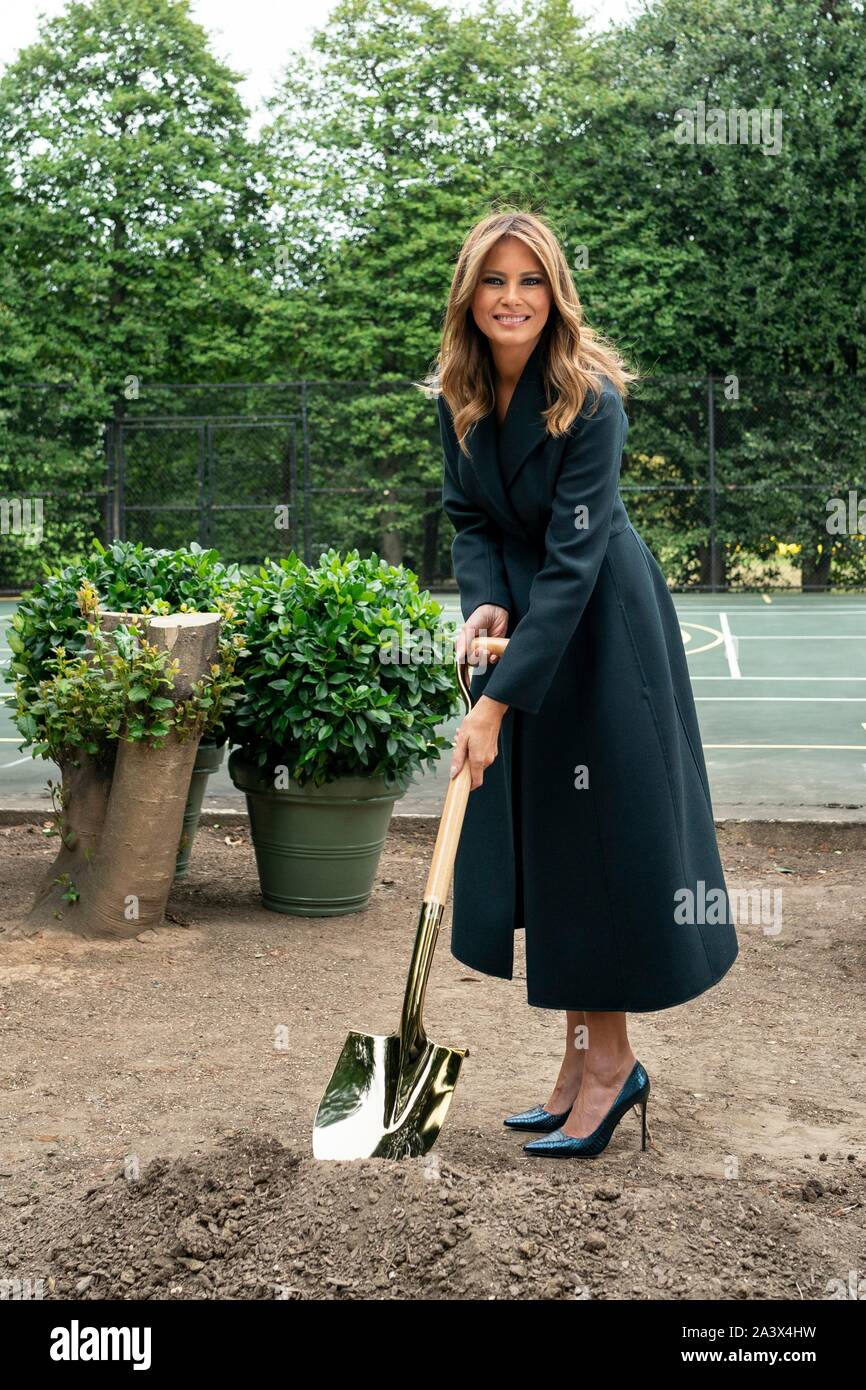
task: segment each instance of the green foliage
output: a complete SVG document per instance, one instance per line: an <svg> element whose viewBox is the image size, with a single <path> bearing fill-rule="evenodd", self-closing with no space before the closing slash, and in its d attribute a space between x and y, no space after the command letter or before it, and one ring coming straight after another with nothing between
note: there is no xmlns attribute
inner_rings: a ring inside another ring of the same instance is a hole
<svg viewBox="0 0 866 1390"><path fill-rule="evenodd" d="M13 534L0 534L0 585L27 587L39 578L42 561L60 563L85 554L92 534L103 528L101 491L104 487L105 457L101 426L111 407L107 393L81 383L73 388L58 384L55 372L33 365L32 373L43 375L43 386L26 386L16 382L16 366L4 359L4 338L0 332L0 497L39 500L42 513L41 540ZM41 328L28 321L26 306L15 313L18 324L27 328L29 346L35 350ZM11 309L16 294L11 293L6 305Z"/></svg>
<svg viewBox="0 0 866 1390"><path fill-rule="evenodd" d="M105 467L102 428L148 380L232 379L249 368L248 337L269 296L268 282L255 269L268 215L258 150L246 131L248 115L238 92L239 76L215 58L206 32L192 20L188 0L74 0L56 17L42 21L36 42L24 48L0 76L0 388L0 496L42 497L45 503L44 555L54 562L84 553L87 537L100 525ZM0 583L29 584L37 573L33 548L16 536L0 536Z"/></svg>
<svg viewBox="0 0 866 1390"><path fill-rule="evenodd" d="M223 378L244 360L243 334L257 303L261 284L249 274L243 258L254 251L266 210L237 75L214 56L207 34L192 18L187 0L93 0L70 3L61 15L43 22L36 42L22 50L0 79L0 148L10 177L6 190L7 220L14 234L8 247L7 271L16 306L38 329L26 363L30 381L58 371L81 390L108 380L119 395L128 379L152 379L156 370L175 379L178 367Z"/></svg>
<svg viewBox="0 0 866 1390"><path fill-rule="evenodd" d="M285 391L286 436L239 482L254 447L225 444L214 499L271 501L272 478L286 493L291 430L308 425L312 487L304 502L312 549L352 545L413 566L432 584L448 563L439 528L441 467L432 411L412 389L381 395L373 383L417 379L433 362L456 252L469 225L495 205L527 205L548 215L568 252L589 321L658 376L737 376L750 387L720 426L718 528L733 579L756 559L772 564L777 540L799 543L804 574L827 557L820 487L836 485L834 440L859 440L866 320L866 54L861 0L657 0L603 34L590 34L569 0L482 1L468 9L425 0L337 0L307 52L286 55L286 71L258 140L249 138L236 75L218 61L185 0L96 0L70 4L6 70L0 88L0 496L45 497L45 556L83 557L86 537L100 523L104 423L139 409L153 381L321 379L302 401ZM672 577L683 583L706 577L706 427L698 387L693 402L673 391L653 414L636 402L629 480L667 488L631 497ZM153 502L190 502L200 439L188 429L159 470L157 439L141 430L130 447L129 474L150 540L172 545L185 514L145 510ZM744 144L678 143L676 111L700 102L723 111L764 107L782 112L784 142L778 155ZM275 553L260 515L215 510L203 534L235 557ZM0 536L0 583L29 582L37 552L15 536ZM851 583L866 575L860 542L833 544L833 574ZM775 380L829 377L827 404L792 385L788 407ZM853 445L846 445L848 480L864 476Z"/></svg>
<svg viewBox="0 0 866 1390"><path fill-rule="evenodd" d="M259 767L285 765L299 784L312 780L317 786L343 776L384 777L389 784L403 781L424 762L430 767L446 741L434 729L453 712L457 695L450 641L442 651L441 606L418 588L416 575L400 566L390 566L375 554L363 559L355 549L344 556L330 549L315 567L306 567L296 555L263 566L243 581L239 611L248 649L236 668L244 686L243 697L227 720L231 741L242 744Z"/></svg>
<svg viewBox="0 0 866 1390"><path fill-rule="evenodd" d="M560 170L573 171L580 151L571 141L575 108L584 98L589 46L567 0L533 0L513 10L488 0L466 14L426 0L340 0L313 39L313 52L293 54L271 106L272 121L261 136L274 206L273 253L281 295L255 333L270 360L290 360L300 376L359 379L391 375L416 378L433 362L456 253L472 221L486 213L494 199L541 205L554 190ZM561 206L574 209L566 190Z"/></svg>
<svg viewBox="0 0 866 1390"><path fill-rule="evenodd" d="M204 735L224 740L223 717L238 696L240 684L234 669L244 644L235 609L240 575L236 567L224 565L216 552L193 545L181 551L160 551L129 542L117 542L106 549L96 540L87 559L51 572L17 607L8 636L12 657L7 673L15 682L14 694L8 699L23 739L33 745L34 756L57 757L61 748L78 745L96 757L109 756L112 742L118 738L153 741L164 737L171 726L186 730L198 725ZM168 696L175 664L144 639L144 626L131 621L106 638L94 623L97 608L143 615L182 612L216 612L222 617L217 662L176 713Z"/></svg>
<svg viewBox="0 0 866 1390"><path fill-rule="evenodd" d="M190 725L189 701L183 706L179 720L174 715L173 678L178 668L167 653L146 642L138 624L123 625L105 637L94 623L87 626L88 651L70 659L62 647L46 662L47 676L39 682L37 697L29 700L17 719L19 730L32 741L32 755L58 760L71 748L82 750L97 760L110 760L116 740L157 743L165 738L177 722Z"/></svg>

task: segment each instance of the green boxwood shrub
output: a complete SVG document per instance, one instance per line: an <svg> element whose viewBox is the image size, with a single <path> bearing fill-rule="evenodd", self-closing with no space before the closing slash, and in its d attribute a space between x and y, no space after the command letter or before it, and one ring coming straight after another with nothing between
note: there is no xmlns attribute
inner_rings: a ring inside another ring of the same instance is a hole
<svg viewBox="0 0 866 1390"><path fill-rule="evenodd" d="M453 636L442 627L442 607L425 591L419 591L417 575L402 566L391 566L374 554L363 559L355 549L342 556L333 549L322 554L317 567L308 567L295 555L267 563L242 581L238 613L247 646L237 665L244 692L226 721L230 736L259 767L286 766L294 781L322 783L349 776L382 777L388 786L404 784L423 762L431 766L447 743L435 728L452 714L458 698L453 657Z"/></svg>

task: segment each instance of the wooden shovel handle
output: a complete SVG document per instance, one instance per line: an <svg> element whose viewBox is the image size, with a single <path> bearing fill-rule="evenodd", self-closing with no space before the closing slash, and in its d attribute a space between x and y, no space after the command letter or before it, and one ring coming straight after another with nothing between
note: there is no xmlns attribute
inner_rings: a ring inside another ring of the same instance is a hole
<svg viewBox="0 0 866 1390"><path fill-rule="evenodd" d="M508 645L509 638L484 636L474 638L470 644L473 654L477 653L486 652L500 658L503 654Z"/></svg>
<svg viewBox="0 0 866 1390"><path fill-rule="evenodd" d="M471 786L471 770L467 759L458 776L450 779L424 894L424 902L436 902L445 905L450 888L457 849ZM500 658L508 644L508 638L477 637L471 642L472 655L486 651ZM465 662L465 669L471 672L472 666Z"/></svg>

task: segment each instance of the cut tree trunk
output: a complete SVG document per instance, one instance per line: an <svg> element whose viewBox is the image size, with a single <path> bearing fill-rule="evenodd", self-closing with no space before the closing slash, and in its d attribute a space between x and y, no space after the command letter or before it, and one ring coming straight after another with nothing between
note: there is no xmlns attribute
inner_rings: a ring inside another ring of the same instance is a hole
<svg viewBox="0 0 866 1390"><path fill-rule="evenodd" d="M82 879L79 932L91 936L132 937L144 930L161 926L173 879L190 781L201 732L189 735L183 740L173 731L157 745L120 741L103 832L97 853L89 863ZM185 700L216 658L220 618L215 614L178 614L149 621L147 638L178 661L179 669L173 685L176 703Z"/></svg>
<svg viewBox="0 0 866 1390"><path fill-rule="evenodd" d="M113 774L104 801L101 831L76 860L76 902L56 902L64 890L62 882L46 897L37 900L27 934L43 925L63 928L86 937L121 938L161 925L173 878L192 770L201 736L198 730L182 739L174 730L156 745L119 740ZM214 612L148 618L146 637L179 663L173 686L176 705L188 698L195 683L205 675L216 658L220 619ZM96 794L92 768L80 788L82 809ZM132 615L105 614L105 631ZM70 780L68 813L73 812L75 786Z"/></svg>
<svg viewBox="0 0 866 1390"><path fill-rule="evenodd" d="M58 832L61 842L57 855L46 871L31 913L31 918L38 915L48 921L63 904L63 895L70 883L77 884L88 861L97 849L103 828L113 772L113 764L98 761L85 751L70 749L60 757L61 783L61 803L57 812Z"/></svg>
<svg viewBox="0 0 866 1390"><path fill-rule="evenodd" d="M15 934L28 936L56 923L73 906L68 894L76 889L87 865L97 849L104 824L114 767L115 749L107 749L105 759L96 759L82 749L70 748L60 751L58 762L61 772L60 803L56 815L60 847L52 864L47 868L26 922ZM107 636L121 624L143 619L141 614L106 610L99 613L100 628ZM89 638L85 649L93 649Z"/></svg>

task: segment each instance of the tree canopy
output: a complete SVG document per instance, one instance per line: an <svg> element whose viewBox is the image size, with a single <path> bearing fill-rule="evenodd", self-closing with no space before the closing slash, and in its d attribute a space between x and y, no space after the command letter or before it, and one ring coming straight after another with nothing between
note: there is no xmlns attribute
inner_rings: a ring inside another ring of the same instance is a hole
<svg viewBox="0 0 866 1390"><path fill-rule="evenodd" d="M697 383L687 402L638 417L632 477L687 484L704 463L687 443L707 373L743 382L752 416L729 421L723 482L812 483L827 460L831 425L850 442L849 456L827 471L826 485L863 471L857 375L864 369L866 223L866 49L862 0L651 0L631 22L593 34L566 0L491 0L463 9L430 0L340 0L306 52L289 54L262 128L253 135L236 74L220 61L186 0L72 0L0 76L0 494L100 487L103 423L155 382L412 382L432 367L456 252L471 223L494 207L527 207L549 216L571 259L588 318L650 376L680 375ZM366 402L370 441L353 460L340 454L342 397L322 397L311 409L329 438L323 452L367 492L387 480L388 501L372 498L352 541L400 554L412 509L433 504L441 462L425 398L409 387L385 405ZM730 495L722 526L725 546L768 555L780 533L814 548L810 564L826 564L817 515L782 501L770 517ZM809 439L787 450L778 378L831 377L837 383ZM719 115L753 111L773 122L778 141L719 138ZM99 520L96 501L79 527L58 516L51 524L54 549L73 550ZM699 507L670 493L669 519L684 534L705 524ZM705 138L681 139L681 112L701 109ZM346 523L338 503L325 503L329 543ZM691 541L680 574L706 564ZM0 535L0 570L15 548Z"/></svg>

